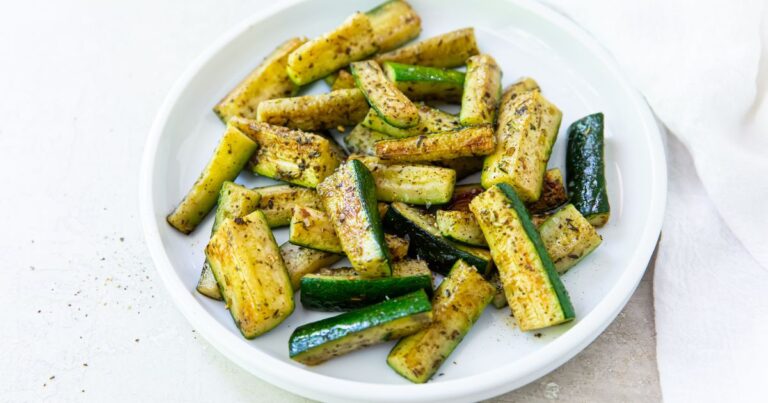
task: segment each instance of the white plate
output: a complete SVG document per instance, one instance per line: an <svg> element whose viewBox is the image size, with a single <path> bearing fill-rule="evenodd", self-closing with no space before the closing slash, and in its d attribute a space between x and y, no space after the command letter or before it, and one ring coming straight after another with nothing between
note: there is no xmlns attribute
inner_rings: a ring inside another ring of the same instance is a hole
<svg viewBox="0 0 768 403"><path fill-rule="evenodd" d="M459 401L484 399L517 388L560 366L594 340L618 314L637 286L648 262L660 230L665 203L666 167L660 136L653 117L643 99L627 83L612 60L590 37L563 17L544 7L527 1L486 0L482 1L411 1L423 19L423 38L466 26L475 26L480 49L493 55L503 68L505 86L523 75L535 77L547 98L564 110L563 123L550 165L563 166L565 131L571 122L590 113L602 111L606 114L607 181L613 210L610 223L600 231L605 240L599 249L563 277L578 316L572 323L542 331L541 338L518 331L507 310L489 308L430 383L414 386L395 374L384 362L392 343L365 349L311 368L291 361L287 353L287 338L297 326L329 315L305 311L298 305L295 313L277 329L251 342L241 337L221 303L206 298L195 292L211 217L191 236L183 236L166 224L165 217L181 199L206 162L224 128L210 108L284 38L302 35L311 37L334 27L355 10L372 8L379 0L356 2L326 0L287 3L253 17L219 41L179 79L160 110L146 144L140 192L144 232L156 266L174 302L195 328L225 355L259 377L296 393L319 400L418 401ZM252 186L269 184L245 172L237 181ZM286 240L285 230L275 231L279 242ZM325 91L321 82L312 91Z"/></svg>

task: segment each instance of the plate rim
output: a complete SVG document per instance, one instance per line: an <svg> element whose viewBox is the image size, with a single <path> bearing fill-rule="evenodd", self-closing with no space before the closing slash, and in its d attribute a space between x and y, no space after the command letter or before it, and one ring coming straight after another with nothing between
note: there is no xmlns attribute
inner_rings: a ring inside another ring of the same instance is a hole
<svg viewBox="0 0 768 403"><path fill-rule="evenodd" d="M624 307L638 285L652 256L660 233L666 205L667 187L667 167L661 132L654 116L641 94L630 84L622 70L602 45L574 22L548 6L528 0L503 0L533 13L561 29L584 45L618 78L618 82L631 97L629 101L641 117L651 153L651 204L646 225L625 272L592 311L566 332L539 350L533 352L522 362L504 365L484 373L438 383L387 385L341 379L313 372L294 366L257 349L253 349L259 360L252 360L238 353L239 345L243 340L225 329L196 302L192 294L176 275L171 262L162 245L159 227L155 219L152 185L157 149L169 115L180 95L204 65L224 47L251 27L280 11L298 4L316 0L287 0L257 11L222 35L190 64L170 89L157 113L145 142L139 181L139 200L142 228L147 246L157 271L174 304L203 337L220 352L243 369L276 386L307 397L326 400L365 400L411 402L429 400L453 401L476 400L492 397L518 388L552 371L580 352L601 334Z"/></svg>

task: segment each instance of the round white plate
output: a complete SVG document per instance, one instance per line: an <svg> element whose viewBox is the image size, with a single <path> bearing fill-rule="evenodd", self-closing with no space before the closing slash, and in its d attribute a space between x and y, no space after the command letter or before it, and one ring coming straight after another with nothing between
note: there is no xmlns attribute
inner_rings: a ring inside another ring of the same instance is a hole
<svg viewBox="0 0 768 403"><path fill-rule="evenodd" d="M601 333L624 306L640 280L651 255L661 227L666 191L666 168L660 133L646 103L626 81L605 51L573 23L545 7L528 1L484 0L411 1L423 20L422 38L468 26L475 27L480 49L494 56L504 70L504 86L523 76L533 76L541 85L544 95L563 110L563 122L550 165L563 167L567 125L581 117L601 110L606 116L606 166L612 213L610 223L600 231L605 242L591 255L563 277L578 316L574 322L542 331L540 337L518 331L507 309L488 309L429 384L413 385L398 376L384 363L392 342L355 352L315 367L306 367L288 359L287 339L296 326L330 315L303 310L299 304L294 314L275 330L252 341L242 338L222 304L194 292L211 223L210 216L192 236L183 236L166 224L165 217L181 199L201 171L224 128L210 108L282 40L301 35L311 37L333 28L352 12L373 7L381 0L358 1L326 0L283 3L248 20L214 45L179 79L160 110L147 141L142 170L140 194L144 232L156 266L174 302L192 324L207 340L232 360L263 379L301 395L321 400L376 401L460 401L484 399L517 388L551 371L578 353ZM251 186L268 185L270 181L244 172L237 181ZM285 229L276 231L278 242L286 241ZM310 92L327 91L323 83L317 83Z"/></svg>

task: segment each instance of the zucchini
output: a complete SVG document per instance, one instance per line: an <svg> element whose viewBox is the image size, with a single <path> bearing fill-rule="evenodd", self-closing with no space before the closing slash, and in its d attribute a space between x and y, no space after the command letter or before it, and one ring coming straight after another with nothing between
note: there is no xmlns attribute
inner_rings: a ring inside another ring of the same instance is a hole
<svg viewBox="0 0 768 403"><path fill-rule="evenodd" d="M301 279L308 274L314 273L321 269L328 267L337 262L343 257L342 255L325 252L303 247L287 242L280 246L280 252L289 276L293 290L295 291L299 289L301 285Z"/></svg>
<svg viewBox="0 0 768 403"><path fill-rule="evenodd" d="M569 297L535 227L532 223L526 208L513 188L507 184L498 184L474 198L470 204L470 209L475 216L488 242L493 260L499 271L507 300L522 331L538 329L563 323L572 320L575 316Z"/></svg>
<svg viewBox="0 0 768 403"><path fill-rule="evenodd" d="M217 145L210 160L192 187L172 213L167 216L167 221L172 227L185 234L191 233L215 205L221 188L224 182L234 180L238 175L248 160L258 147L257 143L235 126L228 123L226 130Z"/></svg>
<svg viewBox="0 0 768 403"><path fill-rule="evenodd" d="M361 123L356 126L349 134L344 137L344 142L349 152L353 154L374 155L375 151L375 143L382 140L391 139L391 137L387 135L365 127Z"/></svg>
<svg viewBox="0 0 768 403"><path fill-rule="evenodd" d="M308 40L305 38L292 38L282 44L263 60L261 64L257 67L219 102L212 110L225 122L234 116L251 119L255 119L258 105L262 101L275 98L295 96L298 92L299 86L292 82L286 72L287 59L290 53Z"/></svg>
<svg viewBox="0 0 768 403"><path fill-rule="evenodd" d="M374 59L381 64L388 61L406 64L446 68L463 66L468 58L479 53L473 28L464 28L440 35L378 55Z"/></svg>
<svg viewBox="0 0 768 403"><path fill-rule="evenodd" d="M497 109L502 93L501 81L502 73L501 69L493 57L486 54L471 56L467 61L467 71L465 79L461 105L460 120L462 125L467 126L495 123Z"/></svg>
<svg viewBox="0 0 768 403"><path fill-rule="evenodd" d="M223 184L219 193L217 205L211 236L213 236L218 228L225 220L245 216L256 210L261 196L256 192L240 185L228 181ZM207 258L204 262L200 278L196 290L202 294L214 299L221 300L222 298L217 284L210 267Z"/></svg>
<svg viewBox="0 0 768 403"><path fill-rule="evenodd" d="M380 141L375 144L376 155L383 159L414 162L443 160L464 157L470 157L487 155L494 152L496 145L493 129L491 125L469 127L459 130L407 138Z"/></svg>
<svg viewBox="0 0 768 403"><path fill-rule="evenodd" d="M259 104L257 116L258 121L280 126L307 131L318 131L334 129L340 126L352 126L362 121L370 108L362 92L358 88L342 89L321 94L268 100Z"/></svg>
<svg viewBox="0 0 768 403"><path fill-rule="evenodd" d="M432 67L402 64L393 62L384 62L383 67L388 79L394 83L409 99L420 101L432 100L450 102L460 102L464 88L465 73L457 71Z"/></svg>
<svg viewBox="0 0 768 403"><path fill-rule="evenodd" d="M272 329L289 316L294 311L294 301L291 283L277 244L262 212L258 210L244 217L227 220L221 224L205 249L205 253L233 319L244 337L251 339Z"/></svg>
<svg viewBox="0 0 768 403"><path fill-rule="evenodd" d="M433 319L430 325L416 333L401 339L387 356L387 364L400 375L415 383L425 383L433 376L470 330L494 296L495 290L474 268L459 259L435 292L432 302L433 310Z"/></svg>
<svg viewBox="0 0 768 403"><path fill-rule="evenodd" d="M311 208L300 206L294 208L289 231L289 242L293 244L313 249L327 252L340 254L344 252L332 222L326 214L320 211Z"/></svg>
<svg viewBox="0 0 768 403"><path fill-rule="evenodd" d="M373 29L375 37L375 42L378 47L380 52L384 52L394 49L416 37L421 33L421 20L418 15L407 2L399 0L391 0L383 3L366 13L369 19Z"/></svg>
<svg viewBox="0 0 768 403"><path fill-rule="evenodd" d="M350 64L351 73L355 79L356 86L362 91L371 107L389 124L398 128L409 128L418 124L420 118L418 108L401 92L395 86L392 82L388 81L380 67L376 62L369 60Z"/></svg>
<svg viewBox="0 0 768 403"><path fill-rule="evenodd" d="M543 214L554 210L562 206L568 202L568 195L564 183L561 171L555 168L546 171L543 180L541 195L538 201L526 203L526 206L530 214Z"/></svg>
<svg viewBox="0 0 768 403"><path fill-rule="evenodd" d="M543 222L539 228L541 239L558 273L563 274L599 246L602 241L601 237L589 222L573 205L569 204Z"/></svg>
<svg viewBox="0 0 768 403"><path fill-rule="evenodd" d="M372 345L403 337L420 330L429 324L432 319L431 305L428 296L422 289L415 292L332 317L300 326L289 337L289 355L291 359L307 365L317 365L329 359Z"/></svg>
<svg viewBox="0 0 768 403"><path fill-rule="evenodd" d="M453 195L447 210L470 212L469 208L469 204L472 200L472 199L485 190L480 184L466 184L462 185L458 185L455 187Z"/></svg>
<svg viewBox="0 0 768 403"><path fill-rule="evenodd" d="M436 213L436 222L441 234L448 239L475 246L487 247L487 243L480 228L471 212L466 211L444 210L438 210Z"/></svg>
<svg viewBox="0 0 768 403"><path fill-rule="evenodd" d="M493 273L493 274L490 280L495 289L495 294L491 302L495 308L500 309L507 305L506 294L505 296L504 288L499 275L498 271Z"/></svg>
<svg viewBox="0 0 768 403"><path fill-rule="evenodd" d="M310 188L314 188L327 177L342 163L343 153L333 141L320 135L254 121L240 121L241 129L259 143L259 149L253 156L250 162L252 171L256 174Z"/></svg>
<svg viewBox="0 0 768 403"><path fill-rule="evenodd" d="M361 13L356 13L349 17L338 27L334 30L305 43L289 55L286 71L291 80L298 85L305 85L328 75L352 62L363 59L373 54L378 50L375 33L368 17Z"/></svg>
<svg viewBox="0 0 768 403"><path fill-rule="evenodd" d="M452 195L457 174L451 169L425 165L407 164L390 164L376 157L350 156L350 158L359 160L371 171L376 185L377 200L389 202L398 201L419 205L440 204L448 202Z"/></svg>
<svg viewBox="0 0 768 403"><path fill-rule="evenodd" d="M491 261L490 254L482 249L467 247L453 243L441 236L436 224L434 216L422 212L415 208L399 202L391 203L383 220L388 230L401 237L406 237L410 240L409 256L426 260L432 270L442 274L447 274L455 262L460 259L476 267L484 273L489 271L491 267Z"/></svg>
<svg viewBox="0 0 768 403"><path fill-rule="evenodd" d="M322 209L322 202L317 194L314 190L296 186L282 184L284 185L275 185L252 189L261 196L257 207L265 214L270 229L289 225L291 218L294 206L304 206L316 209Z"/></svg>
<svg viewBox="0 0 768 403"><path fill-rule="evenodd" d="M481 178L482 185L487 189L498 183L506 183L512 186L523 201L531 202L539 199L547 163L558 132L562 115L559 109L548 101L537 91L529 91L501 105L499 114L496 138L498 145L494 153L486 157Z"/></svg>
<svg viewBox="0 0 768 403"><path fill-rule="evenodd" d="M344 69L342 69L327 77L326 80L331 76L331 84L330 82L331 91L335 91L343 89L351 89L356 88L356 86L354 78L350 72Z"/></svg>
<svg viewBox="0 0 768 403"><path fill-rule="evenodd" d="M354 268L364 277L391 276L390 257L384 241L384 235L379 214L377 208L375 182L369 170L360 161L350 160L341 166L334 174L330 176L318 186L318 192L323 202L326 211L331 219L344 251Z"/></svg>
<svg viewBox="0 0 768 403"><path fill-rule="evenodd" d="M450 131L460 129L461 125L457 116L448 113L425 105L419 105L418 109L419 117L419 122L416 126L406 129L399 128L389 124L377 113L373 109L368 112L361 124L368 128L385 134L392 137L399 138L411 137L425 134Z"/></svg>
<svg viewBox="0 0 768 403"><path fill-rule="evenodd" d="M363 278L351 268L333 269L324 269L316 273L304 276L301 281L301 287L300 300L303 307L313 310L328 311L346 311L360 308L422 289L432 295L432 274L425 262L418 260L406 260L394 264L392 277L368 278Z"/></svg>
<svg viewBox="0 0 768 403"><path fill-rule="evenodd" d="M391 258L397 265L397 262L402 261L407 256L410 242L407 238L403 238L390 234L385 234L385 242L390 253Z"/></svg>
<svg viewBox="0 0 768 403"><path fill-rule="evenodd" d="M568 142L566 154L566 169L568 188L572 204L594 227L601 227L608 221L610 214L610 208L606 185L604 161L604 116L601 112L584 117L570 125L568 132Z"/></svg>
<svg viewBox="0 0 768 403"><path fill-rule="evenodd" d="M432 161L431 164L452 169L456 171L457 181L465 178L482 170L484 158L482 157L462 157L464 158L459 158L437 161Z"/></svg>
<svg viewBox="0 0 768 403"><path fill-rule="evenodd" d="M506 103L514 101L517 97L525 93L532 91L540 91L540 88L537 82L533 79L528 77L524 77L518 81L508 86L504 91L502 95L501 103Z"/></svg>

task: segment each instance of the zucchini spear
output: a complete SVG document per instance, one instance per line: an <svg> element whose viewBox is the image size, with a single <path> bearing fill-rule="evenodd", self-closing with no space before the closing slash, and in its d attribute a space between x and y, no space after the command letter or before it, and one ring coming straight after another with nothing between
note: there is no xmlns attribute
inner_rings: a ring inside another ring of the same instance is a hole
<svg viewBox="0 0 768 403"><path fill-rule="evenodd" d="M398 128L409 128L418 124L420 118L418 108L401 92L395 87L393 83L387 80L383 72L377 63L371 60L353 63L350 67L357 86L364 94L372 108L389 124Z"/></svg>
<svg viewBox="0 0 768 403"><path fill-rule="evenodd" d="M465 64L468 58L479 53L473 28L464 28L440 35L376 56L375 60L380 63L388 61L406 64L435 67L457 67Z"/></svg>
<svg viewBox="0 0 768 403"><path fill-rule="evenodd" d="M566 155L566 170L569 193L571 197L571 201L578 211L588 219L591 224L597 227L603 226L608 221L610 214L610 208L606 185L604 161L604 117L602 113L597 113L585 117L571 124L568 130L568 143Z"/></svg>

